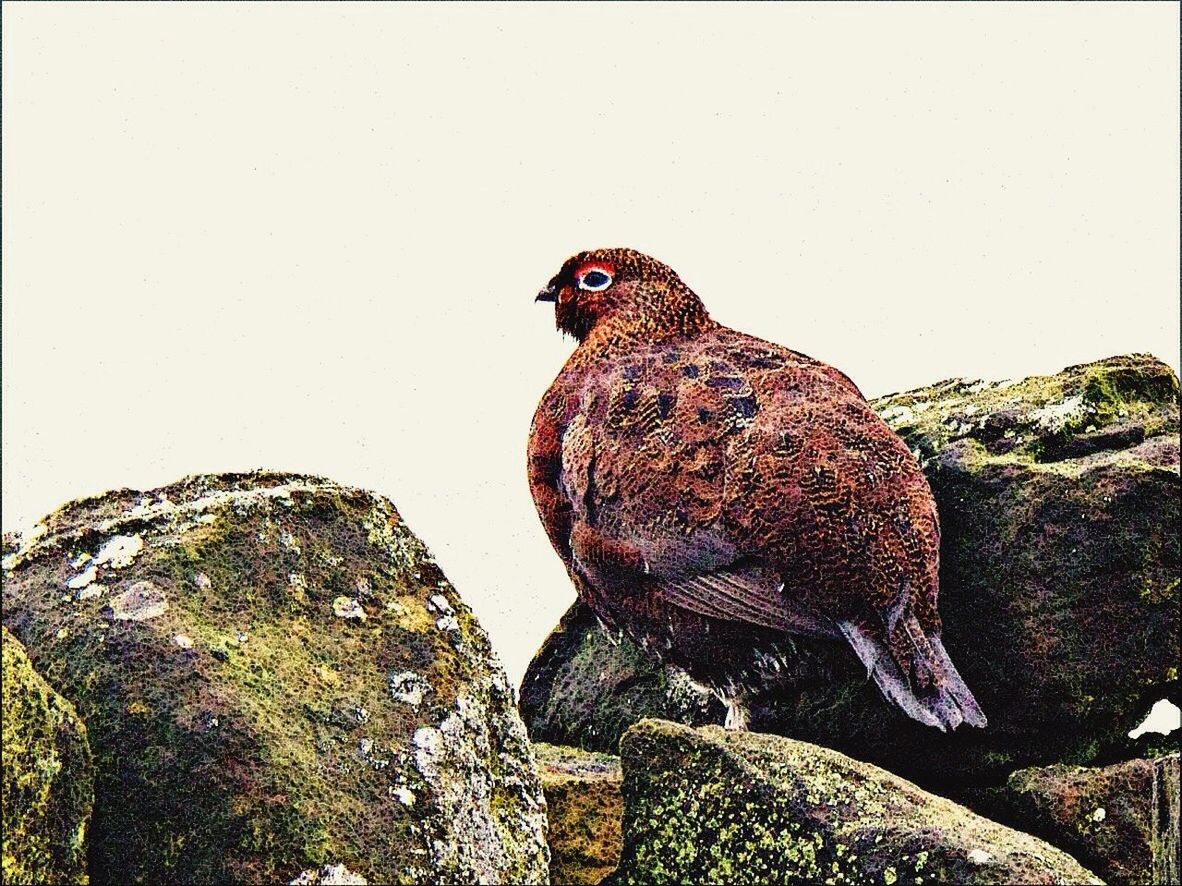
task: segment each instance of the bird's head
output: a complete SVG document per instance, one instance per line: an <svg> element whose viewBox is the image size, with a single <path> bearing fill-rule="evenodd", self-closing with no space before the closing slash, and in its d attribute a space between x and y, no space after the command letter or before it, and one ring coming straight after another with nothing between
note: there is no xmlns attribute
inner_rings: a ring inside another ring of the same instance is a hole
<svg viewBox="0 0 1182 886"><path fill-rule="evenodd" d="M554 303L557 328L582 342L596 329L603 329L618 337L634 340L655 339L674 334L687 334L711 324L702 302L670 267L655 259L629 248L610 248L582 252L570 257L535 300Z"/></svg>

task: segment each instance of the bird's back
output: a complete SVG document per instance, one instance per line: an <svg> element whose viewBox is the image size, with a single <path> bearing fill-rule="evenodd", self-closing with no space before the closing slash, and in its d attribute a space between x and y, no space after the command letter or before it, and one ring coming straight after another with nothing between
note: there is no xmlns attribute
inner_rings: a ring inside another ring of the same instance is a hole
<svg viewBox="0 0 1182 886"><path fill-rule="evenodd" d="M823 608L844 610L897 592L902 581L935 590L938 529L928 485L911 453L871 409L852 382L834 368L796 352L719 326L696 337L632 349L589 368L580 389L567 395L575 407L561 438L562 493L575 514L611 537L693 532L709 526L744 555L758 557L782 571L787 593L818 598ZM935 618L934 601L921 620Z"/></svg>

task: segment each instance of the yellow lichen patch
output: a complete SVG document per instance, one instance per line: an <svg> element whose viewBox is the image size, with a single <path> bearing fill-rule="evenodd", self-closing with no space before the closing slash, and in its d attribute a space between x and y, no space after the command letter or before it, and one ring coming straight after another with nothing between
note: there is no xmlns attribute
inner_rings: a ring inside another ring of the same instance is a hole
<svg viewBox="0 0 1182 886"><path fill-rule="evenodd" d="M622 813L621 776L618 757L538 743L534 747L548 808L551 883L588 884L600 882L618 863L622 844L621 821Z"/></svg>
<svg viewBox="0 0 1182 886"><path fill-rule="evenodd" d="M408 632L422 634L435 629L436 615L428 611L423 600L413 594L397 595L394 602L398 605L393 610L396 622L399 627Z"/></svg>
<svg viewBox="0 0 1182 886"><path fill-rule="evenodd" d="M21 645L5 627L2 640L3 734L3 825L2 878L5 883L88 883L85 837L93 800L91 756L84 727L71 704L55 692L34 669Z"/></svg>

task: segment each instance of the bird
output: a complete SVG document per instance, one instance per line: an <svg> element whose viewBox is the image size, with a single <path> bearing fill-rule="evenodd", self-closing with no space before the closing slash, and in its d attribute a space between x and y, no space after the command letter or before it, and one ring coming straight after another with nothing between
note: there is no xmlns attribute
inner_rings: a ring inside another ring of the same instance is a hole
<svg viewBox="0 0 1182 886"><path fill-rule="evenodd" d="M783 684L799 636L847 643L885 699L919 722L946 732L963 724L985 728L987 719L944 648L938 604L940 525L933 494L915 455L872 409L858 388L843 372L821 361L713 321L699 296L665 263L627 247L583 251L566 260L534 300L554 304L556 329L575 338L577 346L537 405L527 443L527 477L538 515L578 594L608 630L628 635L650 658L681 669L724 702L726 729L747 730L753 701Z"/></svg>

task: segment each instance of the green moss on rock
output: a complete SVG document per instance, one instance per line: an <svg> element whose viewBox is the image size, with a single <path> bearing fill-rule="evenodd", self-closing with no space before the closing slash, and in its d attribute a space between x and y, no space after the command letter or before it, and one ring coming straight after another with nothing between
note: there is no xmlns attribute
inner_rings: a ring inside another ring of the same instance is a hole
<svg viewBox="0 0 1182 886"><path fill-rule="evenodd" d="M86 730L71 704L51 688L34 669L22 645L5 627L0 645L2 661L3 728L3 838L2 871L5 884L89 883L86 862L86 835L93 802L93 770Z"/></svg>
<svg viewBox="0 0 1182 886"><path fill-rule="evenodd" d="M1050 766L1024 769L1010 775L997 810L1007 820L1071 852L1110 883L1173 884L1182 878L1179 859L1179 753L1175 753L1155 759L1138 759L1103 767Z"/></svg>
<svg viewBox="0 0 1182 886"><path fill-rule="evenodd" d="M696 729L663 721L645 720L627 731L620 744L624 779L624 847L620 864L609 883L886 883L1100 883L1098 879L1069 856L1035 838L1001 826L880 769L817 746L774 736L729 732L713 726Z"/></svg>
<svg viewBox="0 0 1182 886"><path fill-rule="evenodd" d="M34 538L11 546L5 559L4 622L28 644L37 665L87 719L96 760L96 801L90 857L95 882L288 882L303 871L339 864L372 882L499 880L542 882L546 876L543 796L512 693L477 621L388 500L318 478L259 473L195 477L150 493L123 491L70 504L46 518Z"/></svg>

